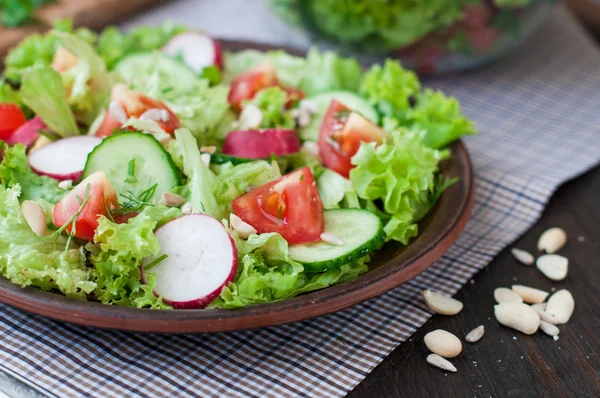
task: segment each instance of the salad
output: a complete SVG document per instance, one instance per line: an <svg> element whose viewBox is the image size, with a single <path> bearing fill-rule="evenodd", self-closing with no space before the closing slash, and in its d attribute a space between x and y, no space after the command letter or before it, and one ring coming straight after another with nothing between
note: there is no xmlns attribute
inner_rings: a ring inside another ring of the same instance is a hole
<svg viewBox="0 0 600 398"><path fill-rule="evenodd" d="M218 41L204 33L171 24L139 28L124 34L111 26L98 35L63 22L48 34L29 37L7 55L0 91L0 274L16 284L57 291L71 298L142 308L234 308L281 300L357 278L367 271L371 256L388 241L405 245L418 234L418 223L452 182L441 178L438 163L450 156L444 146L466 134L475 134L474 124L462 115L457 100L421 86L415 74L391 60L363 71L356 60L312 49L303 58L280 51L260 52L252 49L234 53L223 51Z"/></svg>

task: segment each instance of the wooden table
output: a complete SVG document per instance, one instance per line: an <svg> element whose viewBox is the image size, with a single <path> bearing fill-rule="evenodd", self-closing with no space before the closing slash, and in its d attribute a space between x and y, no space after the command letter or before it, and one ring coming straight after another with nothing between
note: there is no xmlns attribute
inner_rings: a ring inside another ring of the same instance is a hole
<svg viewBox="0 0 600 398"><path fill-rule="evenodd" d="M466 304L464 310L456 316L450 317L435 315L406 342L402 344L392 353L348 396L352 398L405 397L600 397L600 167L561 187L551 200L539 222L511 247L527 249L533 253L540 234L549 227L560 226L568 233L569 241L561 253L570 259L569 277L561 282L552 282L540 274L535 267L527 267L517 263L507 248L457 294L456 298ZM533 336L528 336L501 326L493 317L493 289L502 286L509 287L513 284L522 284L547 290L565 288L573 293L576 304L575 312L568 324L560 326L560 339L556 342L550 337L540 332ZM463 339L463 353L452 361L459 371L453 374L434 368L425 362L428 351L423 342L426 333L439 328L455 333ZM480 324L485 325L485 335L477 344L464 343L464 334Z"/></svg>

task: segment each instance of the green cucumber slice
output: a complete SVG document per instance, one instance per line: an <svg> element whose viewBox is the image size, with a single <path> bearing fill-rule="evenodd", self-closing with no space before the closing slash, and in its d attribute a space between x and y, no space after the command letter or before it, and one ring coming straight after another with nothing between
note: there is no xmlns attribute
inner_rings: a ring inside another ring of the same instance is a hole
<svg viewBox="0 0 600 398"><path fill-rule="evenodd" d="M182 63L159 52L146 52L133 54L121 60L115 67L115 71L129 83L143 83L149 79L157 70L161 77L161 87L171 88L178 91L186 91L195 84L198 78L192 70Z"/></svg>
<svg viewBox="0 0 600 398"><path fill-rule="evenodd" d="M332 100L336 100L345 105L352 110L359 113L374 123L378 122L378 115L374 108L362 97L355 93L347 91L334 91L324 93L308 98L308 100L314 103L317 109L317 113L312 115L310 124L305 127L299 128L298 132L300 137L303 141L317 141L320 127L326 112Z"/></svg>
<svg viewBox="0 0 600 398"><path fill-rule="evenodd" d="M380 218L367 210L357 209L332 209L324 211L325 225L325 231L339 237L344 243L343 247L322 241L306 244L289 245L289 254L290 258L304 265L306 270L310 272L320 272L339 268L343 265L359 259L376 250L383 244L386 236Z"/></svg>
<svg viewBox="0 0 600 398"><path fill-rule="evenodd" d="M261 159L254 159L242 158L224 154L220 153L211 154L211 163L217 164L221 165L226 163L231 162L234 166L239 164L252 162Z"/></svg>
<svg viewBox="0 0 600 398"><path fill-rule="evenodd" d="M137 196L157 183L156 189L152 199L159 199L163 193L180 184L180 172L169 155L162 146L152 135L139 132L126 132L105 138L88 156L83 174L84 178L96 171L100 170L104 171L113 185L118 195L131 193Z"/></svg>

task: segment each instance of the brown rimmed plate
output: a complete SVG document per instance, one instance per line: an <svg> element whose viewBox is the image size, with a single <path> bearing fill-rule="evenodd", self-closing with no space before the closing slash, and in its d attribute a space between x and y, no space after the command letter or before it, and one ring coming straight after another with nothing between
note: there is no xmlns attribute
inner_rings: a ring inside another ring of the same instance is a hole
<svg viewBox="0 0 600 398"><path fill-rule="evenodd" d="M420 235L406 247L392 243L388 244L379 252L374 255L368 272L356 280L306 294L287 300L233 310L152 310L104 305L97 302L85 302L71 299L56 293L33 288L22 288L0 277L0 302L34 313L58 320L87 326L144 332L175 333L206 333L232 331L269 326L303 320L338 311L380 295L402 284L425 270L444 254L460 235L470 215L474 200L474 187L472 166L467 151L460 141L449 146L452 154L451 159L443 162L441 168L445 177L459 177L459 181L445 191L435 208L419 223ZM221 40L223 47L235 51L250 48L268 50L276 48L263 44ZM284 49L291 53L301 53L292 49Z"/></svg>

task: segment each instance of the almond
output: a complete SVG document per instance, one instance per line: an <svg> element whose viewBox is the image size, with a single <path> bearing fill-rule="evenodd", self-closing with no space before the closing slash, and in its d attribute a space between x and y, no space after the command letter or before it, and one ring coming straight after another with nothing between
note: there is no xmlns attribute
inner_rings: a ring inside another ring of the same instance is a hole
<svg viewBox="0 0 600 398"><path fill-rule="evenodd" d="M231 212L230 217L230 224L233 229L237 232L240 238L244 239L248 239L249 236L257 233L257 230L249 224L244 221L239 217Z"/></svg>
<svg viewBox="0 0 600 398"><path fill-rule="evenodd" d="M567 236L564 230L560 228L550 228L543 233L540 237L538 241L538 251L544 251L551 254L556 252L562 248L565 244L567 240Z"/></svg>
<svg viewBox="0 0 600 398"><path fill-rule="evenodd" d="M466 335L465 339L467 342L474 343L478 341L483 337L485 330L483 325L481 325L472 330Z"/></svg>
<svg viewBox="0 0 600 398"><path fill-rule="evenodd" d="M522 303L523 299L516 293L510 289L502 287L494 289L494 297L497 303L511 302Z"/></svg>
<svg viewBox="0 0 600 398"><path fill-rule="evenodd" d="M170 207L181 207L186 202L185 198L184 198L179 195L173 193L165 192L161 195L161 200L164 205Z"/></svg>
<svg viewBox="0 0 600 398"><path fill-rule="evenodd" d="M531 265L534 263L535 259L533 255L526 251L521 249L513 248L511 252L515 259L516 259L523 264L527 265Z"/></svg>
<svg viewBox="0 0 600 398"><path fill-rule="evenodd" d="M522 303L510 302L504 302L494 306L494 311L496 319L503 325L522 332L529 335L533 334L538 330L540 323L540 316L535 310L528 305Z"/></svg>
<svg viewBox="0 0 600 398"><path fill-rule="evenodd" d="M455 366L450 362L442 357L436 354L429 354L426 359L427 362L432 365L438 368L448 371L453 372L457 372L457 370Z"/></svg>
<svg viewBox="0 0 600 398"><path fill-rule="evenodd" d="M555 318L558 324L564 324L568 322L574 311L575 304L574 299L572 295L569 291L565 289L561 289L552 295L548 301L546 309L546 312Z"/></svg>
<svg viewBox="0 0 600 398"><path fill-rule="evenodd" d="M525 303L530 304L535 304L542 303L545 301L549 294L548 292L541 290L522 285L513 285L512 290L520 296Z"/></svg>
<svg viewBox="0 0 600 398"><path fill-rule="evenodd" d="M460 354L462 350L462 342L453 334L441 329L438 329L426 334L424 338L425 344L430 351L445 358L453 358Z"/></svg>
<svg viewBox="0 0 600 398"><path fill-rule="evenodd" d="M457 300L447 296L432 291L427 289L422 292L422 294L425 302L428 308L434 312L438 314L447 315L455 315L461 311L463 307L463 303Z"/></svg>
<svg viewBox="0 0 600 398"><path fill-rule="evenodd" d="M537 269L548 278L555 281L560 281L566 278L568 271L568 259L562 256L554 254L548 254L540 256L536 262Z"/></svg>
<svg viewBox="0 0 600 398"><path fill-rule="evenodd" d="M21 204L22 213L25 220L36 235L41 236L45 235L47 231L46 218L43 209L40 204L34 201L26 200Z"/></svg>
<svg viewBox="0 0 600 398"><path fill-rule="evenodd" d="M556 336L559 334L560 330L554 325L550 323L541 320L540 325L540 329L546 334L550 336Z"/></svg>

